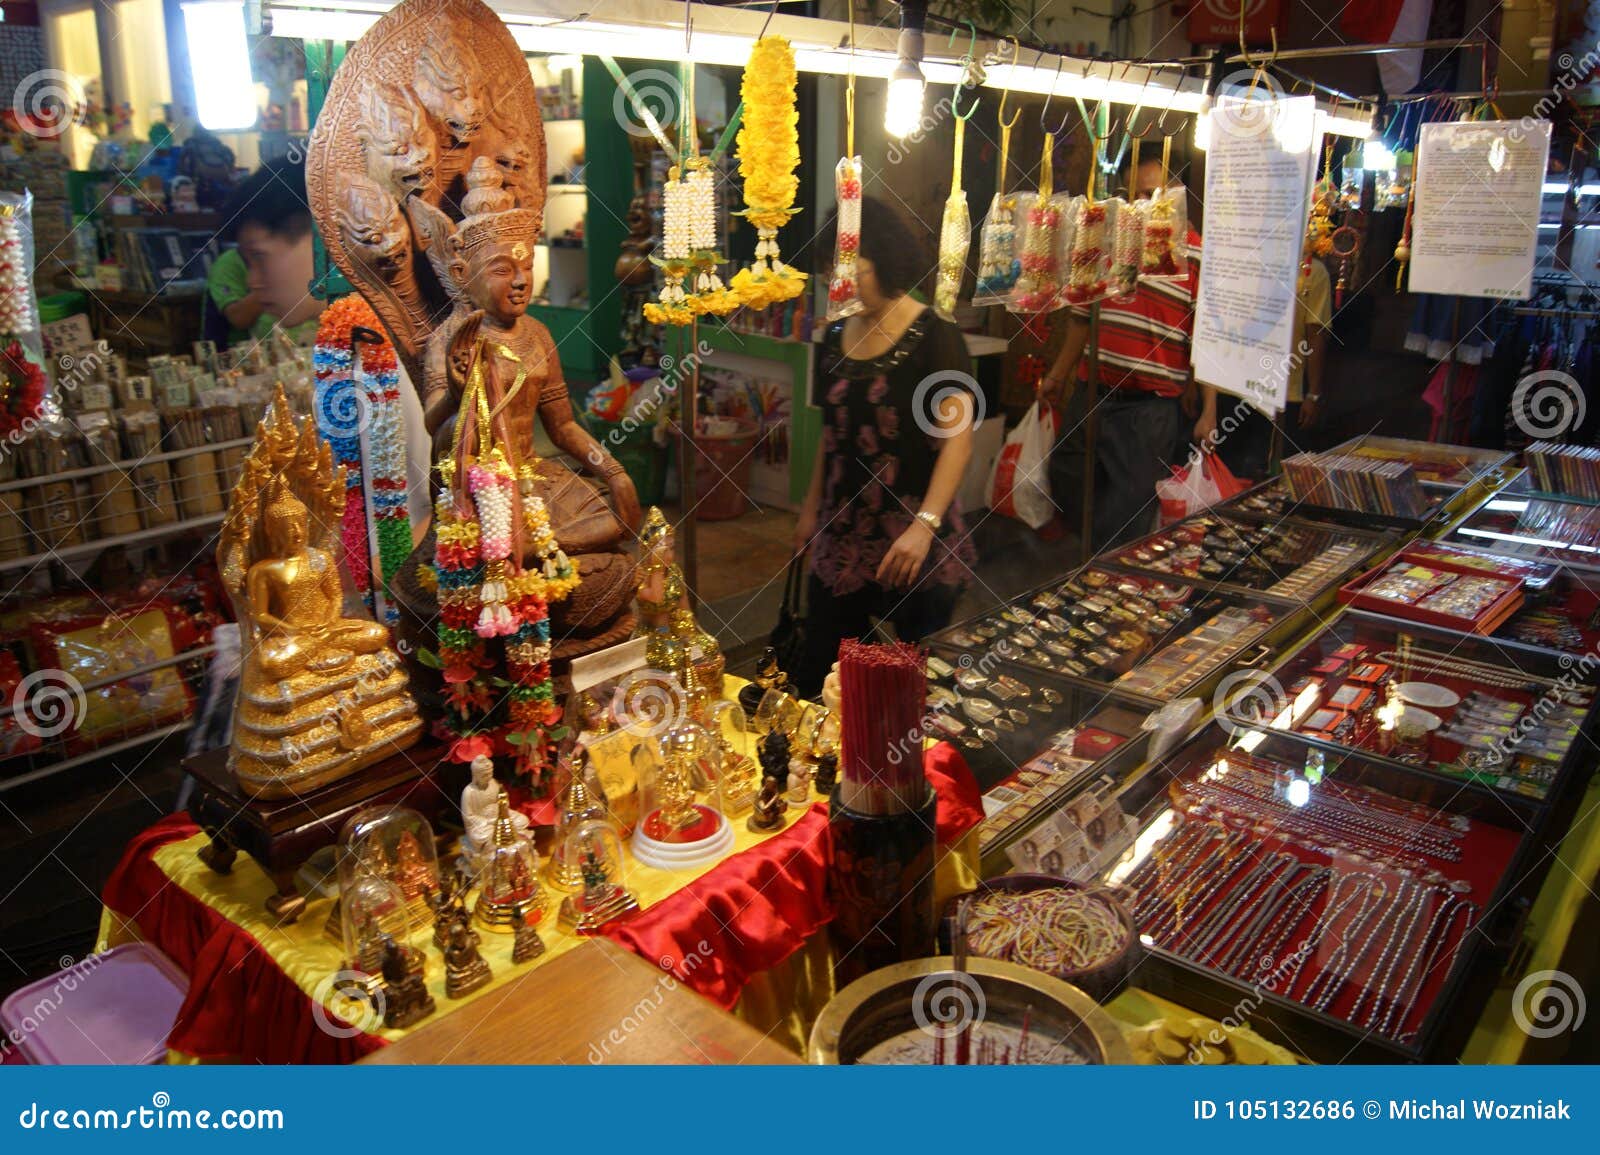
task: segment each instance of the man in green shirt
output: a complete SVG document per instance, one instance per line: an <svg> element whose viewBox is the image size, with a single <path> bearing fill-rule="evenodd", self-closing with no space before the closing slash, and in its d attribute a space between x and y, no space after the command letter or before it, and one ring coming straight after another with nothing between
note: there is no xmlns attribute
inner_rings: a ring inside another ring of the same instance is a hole
<svg viewBox="0 0 1600 1155"><path fill-rule="evenodd" d="M250 338L260 341L277 328L298 344L309 344L314 338L323 303L309 292L314 273L312 222L306 197L303 162L278 161L264 165L236 189L224 212L225 230L238 245L215 261L207 283L212 298L234 328L247 331ZM240 265L244 273L241 286Z"/></svg>

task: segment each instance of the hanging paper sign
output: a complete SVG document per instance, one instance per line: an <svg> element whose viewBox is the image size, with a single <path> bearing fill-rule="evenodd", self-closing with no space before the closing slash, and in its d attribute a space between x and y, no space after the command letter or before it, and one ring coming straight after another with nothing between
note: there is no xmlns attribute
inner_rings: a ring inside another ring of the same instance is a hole
<svg viewBox="0 0 1600 1155"><path fill-rule="evenodd" d="M1294 318L1305 225L1317 151L1314 97L1253 100L1223 96L1213 109L1211 136L1206 165L1205 224L1191 358L1197 380L1246 399L1259 409L1274 414L1284 409L1291 367L1300 351Z"/></svg>
<svg viewBox="0 0 1600 1155"><path fill-rule="evenodd" d="M1422 125L1419 136L1412 225L1409 291L1521 300L1530 297L1544 179L1552 134L1549 120L1439 122Z"/></svg>

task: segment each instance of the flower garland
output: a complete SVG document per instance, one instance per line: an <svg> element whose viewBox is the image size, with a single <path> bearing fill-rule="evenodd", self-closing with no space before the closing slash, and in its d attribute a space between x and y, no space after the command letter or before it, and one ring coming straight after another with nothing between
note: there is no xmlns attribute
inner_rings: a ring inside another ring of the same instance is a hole
<svg viewBox="0 0 1600 1155"><path fill-rule="evenodd" d="M714 185L708 161L697 157L686 163L687 175L681 175L678 166L673 167L663 188L663 241L661 258L650 258L662 270L665 282L657 301L644 304L644 319L653 324L688 325L695 317L708 314L723 315L740 306L740 297L727 288L716 271L723 259L717 247Z"/></svg>
<svg viewBox="0 0 1600 1155"><path fill-rule="evenodd" d="M397 355L387 338L380 343L361 346L360 365L362 384L371 418L368 428L366 474L376 536L381 581L385 596L385 617L391 626L398 621L398 610L387 591L414 546L409 509L408 468Z"/></svg>
<svg viewBox="0 0 1600 1155"><path fill-rule="evenodd" d="M0 352L0 437L8 437L38 419L43 410L48 384L46 372L19 340L11 338Z"/></svg>
<svg viewBox="0 0 1600 1155"><path fill-rule="evenodd" d="M775 234L792 216L799 181L794 172L799 162L797 126L795 57L790 43L782 37L768 36L755 42L741 82L743 118L737 137L740 173L744 181L745 215L757 228L758 238L753 265L736 273L730 287L745 305L758 309L795 298L803 291L807 277L782 262Z"/></svg>
<svg viewBox="0 0 1600 1155"><path fill-rule="evenodd" d="M536 492L537 461L513 465L510 446L495 445L483 361L493 355L518 367L508 398L521 388L527 373L511 350L481 341L461 404L464 412L477 412L477 452L462 442L440 465L442 485L435 503L436 549L432 575L439 607L438 660L446 686L447 724L456 737L449 757L467 763L480 754L513 754L517 775L538 798L551 789L549 749L551 733L560 720L550 670L549 603L566 597L580 582L575 568L556 542L545 505ZM538 563L527 570L517 546L519 518L523 547ZM464 470L466 493L459 493L455 478Z"/></svg>
<svg viewBox="0 0 1600 1155"><path fill-rule="evenodd" d="M38 323L30 272L28 268L20 218L28 203L25 197L21 204L10 201L0 204L0 334L37 331Z"/></svg>
<svg viewBox="0 0 1600 1155"><path fill-rule="evenodd" d="M313 405L318 433L331 447L335 464L345 466L346 498L340 521L342 563L369 612L374 609L366 506L362 484L363 466L361 449L364 397L358 394L354 379L351 334L354 327L364 323L370 309L359 296L352 295L334 302L322 313L313 353L314 385Z"/></svg>

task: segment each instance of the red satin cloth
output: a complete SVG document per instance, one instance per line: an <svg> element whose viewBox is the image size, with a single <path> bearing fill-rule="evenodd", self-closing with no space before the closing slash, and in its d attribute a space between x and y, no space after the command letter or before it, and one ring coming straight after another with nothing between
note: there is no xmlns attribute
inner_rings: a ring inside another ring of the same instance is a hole
<svg viewBox="0 0 1600 1155"><path fill-rule="evenodd" d="M143 937L171 957L190 977L190 988L167 1043L171 1049L203 1059L232 1059L260 1063L348 1064L386 1044L383 1039L362 1033L338 1039L317 1027L312 1001L245 929L223 917L166 876L151 856L163 846L192 837L200 829L183 814L163 819L131 841L104 890L104 905L138 926Z"/></svg>
<svg viewBox="0 0 1600 1155"><path fill-rule="evenodd" d="M167 877L151 856L164 845L192 837L199 830L184 814L161 820L132 841L104 889L105 906L138 926L144 938L167 953L190 977L190 991L167 1043L171 1049L197 1057L265 1063L349 1063L386 1044L382 1038L362 1033L337 1039L316 1026L312 1001L245 929L227 920ZM730 1010L751 976L783 962L833 916L827 900L827 806L819 803L782 833L729 859L662 902L608 929L608 937L677 976L686 985ZM951 846L982 820L981 792L962 756L942 742L925 753L925 771L937 794L937 834L941 846Z"/></svg>
<svg viewBox="0 0 1600 1155"><path fill-rule="evenodd" d="M829 848L826 804L818 803L781 835L734 856L660 904L605 929L606 936L674 974L685 985L731 1011L751 976L782 963L833 917L826 886ZM971 771L956 748L941 742L924 753L924 770L937 795L936 827L939 845L950 847L982 820L981 792Z"/></svg>

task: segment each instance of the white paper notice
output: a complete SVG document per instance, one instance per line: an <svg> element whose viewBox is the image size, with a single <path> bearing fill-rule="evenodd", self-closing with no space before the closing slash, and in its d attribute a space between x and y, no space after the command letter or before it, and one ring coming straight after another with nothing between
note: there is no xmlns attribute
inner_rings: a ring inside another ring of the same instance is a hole
<svg viewBox="0 0 1600 1155"><path fill-rule="evenodd" d="M1296 296L1312 181L1318 152L1314 98L1309 96L1250 102L1221 96L1212 111L1206 167L1204 234L1192 358L1197 380L1245 398L1262 411L1275 414L1284 408L1297 335L1294 325Z"/></svg>
<svg viewBox="0 0 1600 1155"><path fill-rule="evenodd" d="M1443 122L1423 124L1419 137L1408 286L1411 291L1520 300L1530 297L1543 185L1551 137L1550 121Z"/></svg>

